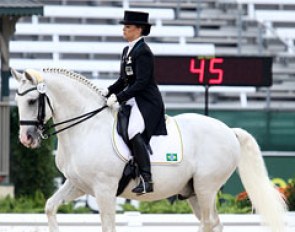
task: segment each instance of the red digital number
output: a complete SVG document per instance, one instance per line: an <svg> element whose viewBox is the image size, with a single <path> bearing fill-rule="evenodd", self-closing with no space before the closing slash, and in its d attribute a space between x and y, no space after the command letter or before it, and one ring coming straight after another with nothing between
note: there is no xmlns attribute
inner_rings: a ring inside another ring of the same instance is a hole
<svg viewBox="0 0 295 232"><path fill-rule="evenodd" d="M222 69L218 68L215 67L215 64L222 64L224 60L223 58L213 58L209 60L209 72L212 74L217 74L217 78L210 78L209 80L209 84L222 84L223 80L224 72ZM199 68L196 68L195 61L195 59L191 59L190 62L190 72L194 74L198 74L199 75L198 82L200 83L204 83L205 64L206 59L200 59L200 64Z"/></svg>
<svg viewBox="0 0 295 232"><path fill-rule="evenodd" d="M195 65L195 59L191 59L190 64L190 72L194 74L199 74L199 83L203 83L204 81L204 74L205 64L205 60L203 59L200 60L200 68L196 68Z"/></svg>
<svg viewBox="0 0 295 232"><path fill-rule="evenodd" d="M215 79L211 79L209 80L209 84L221 84L223 81L223 77L224 71L222 69L218 69L213 66L217 63L218 64L222 64L224 60L222 59L224 58L214 58L210 60L209 71L210 73L214 74L218 74L218 77Z"/></svg>

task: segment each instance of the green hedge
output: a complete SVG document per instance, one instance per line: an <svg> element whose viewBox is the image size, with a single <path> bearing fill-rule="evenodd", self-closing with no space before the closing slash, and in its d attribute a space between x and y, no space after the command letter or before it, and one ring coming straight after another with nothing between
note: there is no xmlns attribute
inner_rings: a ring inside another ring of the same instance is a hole
<svg viewBox="0 0 295 232"><path fill-rule="evenodd" d="M0 200L0 213L44 213L45 198L42 192L38 191L32 196L20 197L14 199L9 197ZM129 211L138 211L145 214L187 214L192 213L192 210L186 201L182 201L178 200L171 204L168 200L159 200L161 201L147 202L140 202L138 209L134 206L127 203L122 206L124 212ZM247 213L251 211L251 207L241 207L236 201L236 197L229 195L221 195L218 201L217 208L220 213ZM64 213L91 213L91 209L84 207L75 208L74 203L70 203L61 206L57 212Z"/></svg>
<svg viewBox="0 0 295 232"><path fill-rule="evenodd" d="M31 196L22 196L15 198L8 197L1 199L0 200L0 213L44 213L44 209L46 200L42 192L41 191L37 191ZM89 213L92 211L88 208L84 207L75 208L73 203L69 203L61 206L58 211L60 213Z"/></svg>
<svg viewBox="0 0 295 232"><path fill-rule="evenodd" d="M16 107L12 107L11 110L11 128L10 145L11 149L10 164L10 171L11 177L10 181L15 185L15 193L16 197L25 196L34 196L35 192L38 191L42 192L46 198L50 196L55 191L54 178L59 175L56 168L54 161L53 150L54 149L53 138L43 141L41 146L37 149L29 149L23 146L19 141L18 134L19 136L19 126L18 111Z"/></svg>
<svg viewBox="0 0 295 232"><path fill-rule="evenodd" d="M32 196L24 196L13 199L9 197L0 200L0 213L44 213L45 198L42 192L38 191ZM192 213L192 210L187 202L178 200L171 204L167 199L163 200L150 202L140 202L138 209L133 205L127 203L122 205L123 212L130 211L138 211L142 213L149 214L185 214ZM219 193L217 197L216 205L217 209L220 214L246 214L252 212L252 208L251 203L246 192L242 192L236 196ZM295 178L287 187L280 191L285 194L290 211L295 211ZM69 203L60 207L58 212L63 213L91 213L92 211L86 207L82 207L76 208L74 203Z"/></svg>
<svg viewBox="0 0 295 232"><path fill-rule="evenodd" d="M140 207L136 208L132 205L128 204L121 205L124 211L137 211L148 214L150 213L155 214L185 214L192 213L192 209L186 200L177 200L172 203L171 204L169 200L165 199L166 200L162 200L151 202L140 202L139 206ZM247 205L242 205L238 202L236 197L229 194L223 194L219 193L217 197L217 202L216 206L219 213L228 214L241 214L250 213L252 210L251 206Z"/></svg>

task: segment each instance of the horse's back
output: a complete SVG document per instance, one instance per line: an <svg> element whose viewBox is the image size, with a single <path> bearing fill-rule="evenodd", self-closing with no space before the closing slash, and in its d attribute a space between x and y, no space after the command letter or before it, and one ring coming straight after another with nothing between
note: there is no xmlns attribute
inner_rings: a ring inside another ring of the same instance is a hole
<svg viewBox="0 0 295 232"><path fill-rule="evenodd" d="M206 133L206 136L210 134L213 137L219 136L221 132L222 133L222 137L227 136L228 136L235 139L235 134L231 128L230 128L224 123L217 119L199 114L195 113L185 113L177 115L172 117L177 121L178 126L179 126L181 131L185 134L185 131L189 131L194 134L197 135L201 133L202 134Z"/></svg>
<svg viewBox="0 0 295 232"><path fill-rule="evenodd" d="M227 173L227 170L232 170L236 168L240 153L240 144L233 130L219 120L203 115L192 113L185 113L172 117L176 120L181 132L184 150L184 159L189 159L193 162L194 168L200 176L210 173L210 175L221 175Z"/></svg>

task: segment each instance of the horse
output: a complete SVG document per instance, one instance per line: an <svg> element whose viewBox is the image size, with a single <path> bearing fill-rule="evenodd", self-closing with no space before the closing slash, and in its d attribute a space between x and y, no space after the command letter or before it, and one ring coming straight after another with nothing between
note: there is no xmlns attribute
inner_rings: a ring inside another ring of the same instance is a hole
<svg viewBox="0 0 295 232"><path fill-rule="evenodd" d="M57 168L62 172L66 179L64 183L46 202L45 210L48 220L49 232L59 232L56 216L58 207L65 202L69 202L85 194L94 196L100 210L102 232L115 232L115 219L116 193L126 162L118 157L112 143L113 126L118 108L107 108L105 98L99 94L99 86L95 86L87 79L81 75L64 69L52 68L38 71L34 70L27 70L21 73L11 68L12 75L19 83L16 98L19 114L20 123L19 140L25 146L33 149L39 146L45 136L43 125L52 117L58 140L57 152L55 160ZM287 209L284 199L271 182L258 144L253 136L245 130L240 128L230 128L219 120L199 114L191 113L184 113L172 117L177 123L181 133L183 148L183 160L176 165L152 165L152 170L154 185L154 192L141 195L137 195L131 192L136 180L131 180L120 197L142 201L153 201L168 198L175 195L185 196L194 214L200 222L199 232L223 232L223 226L216 209L216 195L232 174L237 169L244 187L255 209L262 217L262 221L274 232L285 232L285 213ZM68 122L77 115L83 115L87 117L83 122L65 127L61 122ZM95 112L91 117L86 112Z"/></svg>

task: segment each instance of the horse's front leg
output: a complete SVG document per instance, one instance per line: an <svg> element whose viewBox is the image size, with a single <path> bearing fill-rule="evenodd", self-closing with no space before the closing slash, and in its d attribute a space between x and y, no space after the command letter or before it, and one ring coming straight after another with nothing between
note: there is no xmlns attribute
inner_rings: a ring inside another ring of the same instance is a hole
<svg viewBox="0 0 295 232"><path fill-rule="evenodd" d="M56 218L56 213L58 209L59 206L64 203L67 202L71 201L85 194L85 193L78 189L73 185L71 184L69 180L66 180L64 184L60 187L56 193L55 193L47 200L45 208L45 213L47 214L49 230L51 232L59 232L58 225Z"/></svg>
<svg viewBox="0 0 295 232"><path fill-rule="evenodd" d="M102 232L116 232L115 225L116 203L116 194L117 186L115 183L112 188L111 186L113 185L109 183L105 186L100 186L100 191L96 193L96 200L100 210L101 221L102 227Z"/></svg>

